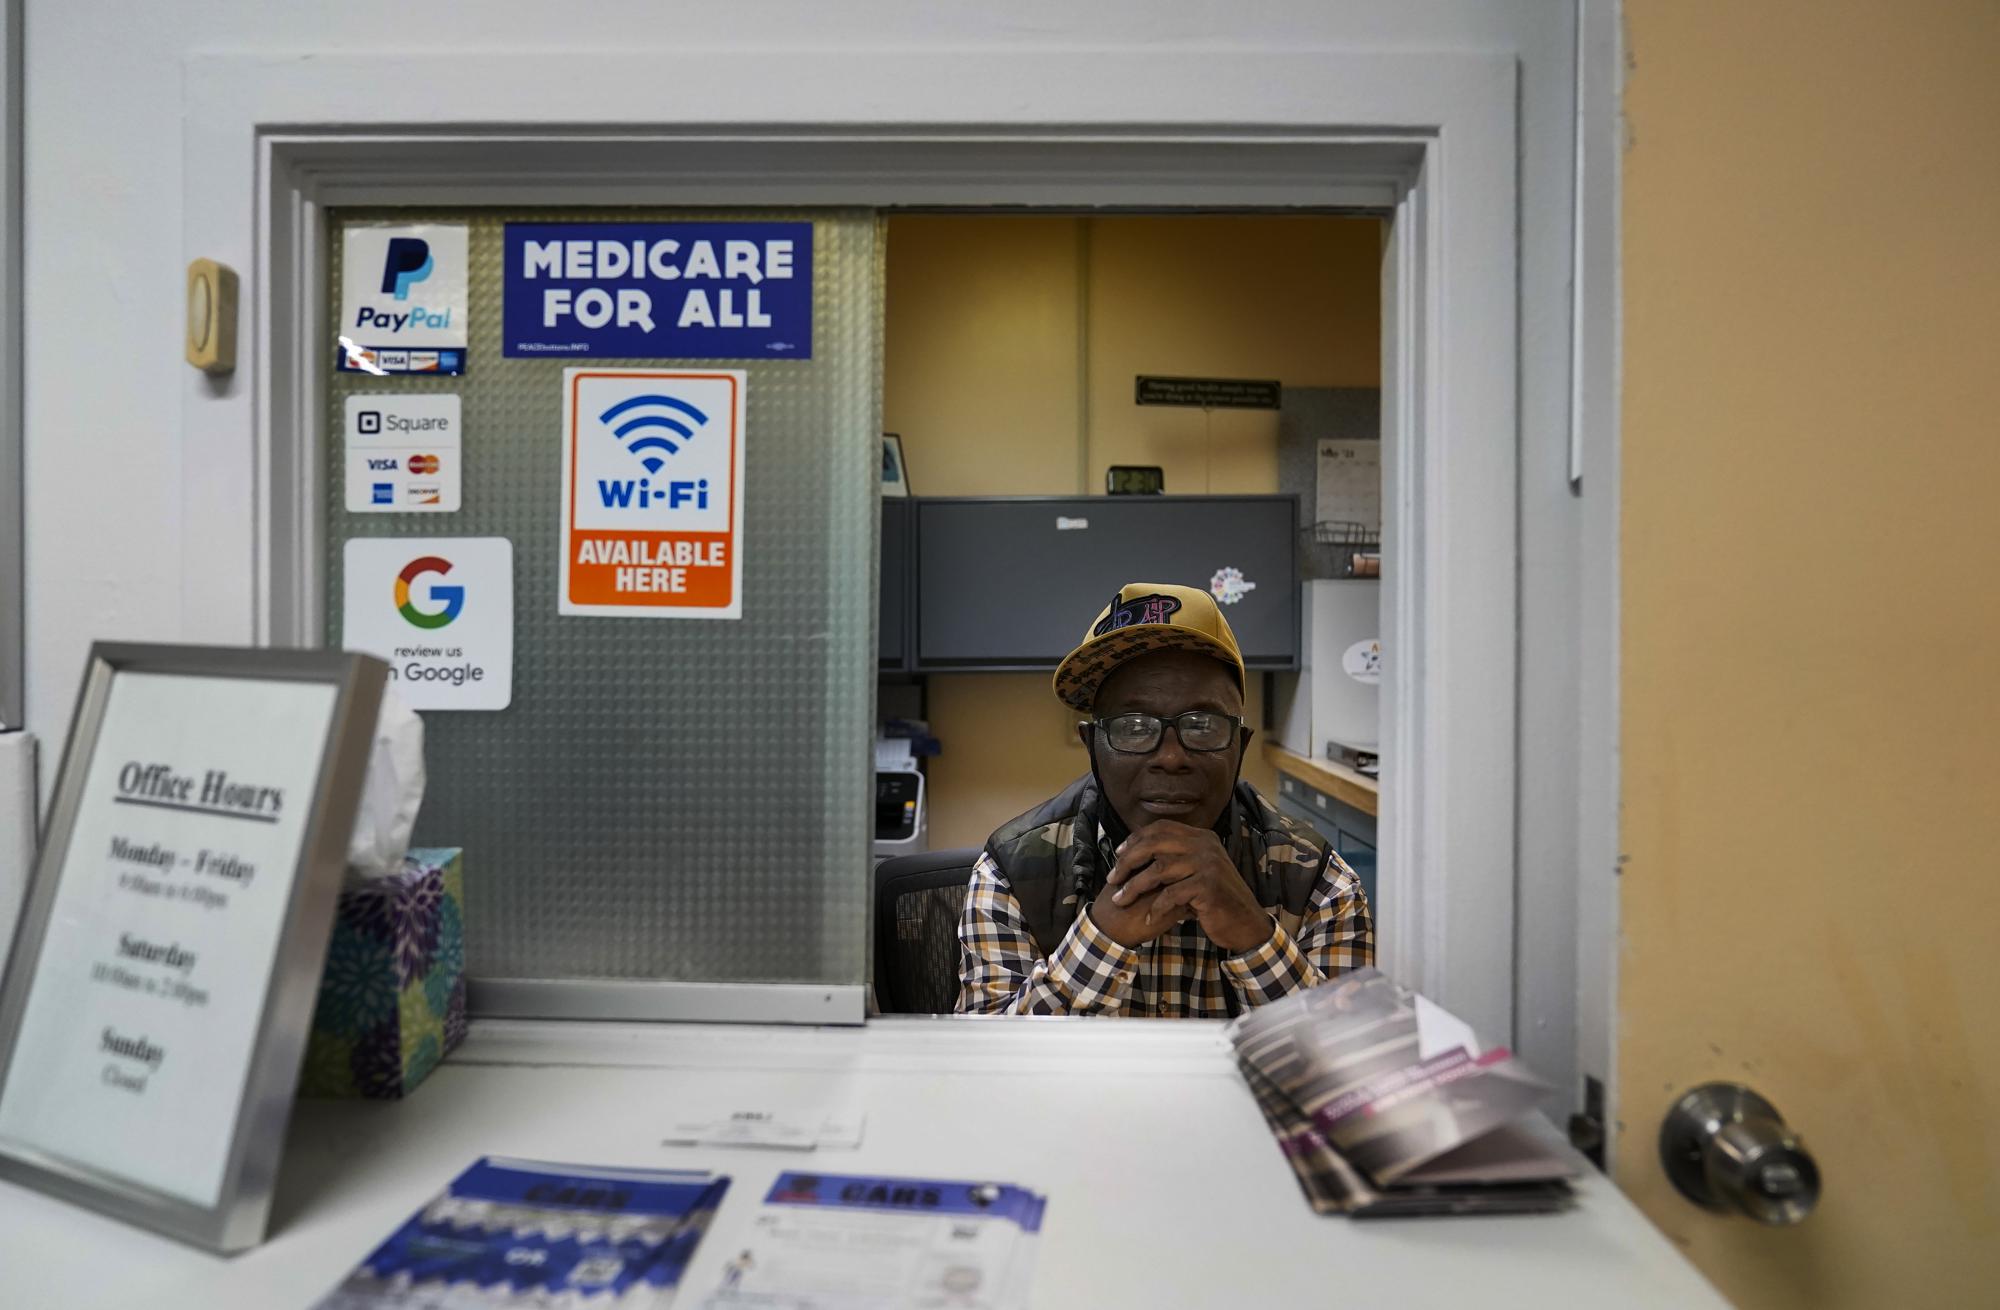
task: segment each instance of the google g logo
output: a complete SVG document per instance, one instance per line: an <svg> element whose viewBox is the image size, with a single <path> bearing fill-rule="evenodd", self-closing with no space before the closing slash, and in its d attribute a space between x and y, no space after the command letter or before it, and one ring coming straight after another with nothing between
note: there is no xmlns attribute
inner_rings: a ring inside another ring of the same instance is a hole
<svg viewBox="0 0 2000 1310"><path fill-rule="evenodd" d="M438 629L450 624L462 611L466 591L462 586L432 584L428 589L427 601L445 606L441 611L428 613L418 609L412 600L412 582L427 574L448 574L454 566L441 557L423 557L410 562L395 579L395 599L398 610L406 621L421 629Z"/></svg>

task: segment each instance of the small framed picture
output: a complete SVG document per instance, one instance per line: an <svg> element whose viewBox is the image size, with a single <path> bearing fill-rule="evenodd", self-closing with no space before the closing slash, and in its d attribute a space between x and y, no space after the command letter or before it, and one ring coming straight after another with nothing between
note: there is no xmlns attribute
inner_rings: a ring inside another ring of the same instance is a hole
<svg viewBox="0 0 2000 1310"><path fill-rule="evenodd" d="M891 433L884 433L882 439L882 494L886 497L907 497L911 495L907 470L900 435Z"/></svg>

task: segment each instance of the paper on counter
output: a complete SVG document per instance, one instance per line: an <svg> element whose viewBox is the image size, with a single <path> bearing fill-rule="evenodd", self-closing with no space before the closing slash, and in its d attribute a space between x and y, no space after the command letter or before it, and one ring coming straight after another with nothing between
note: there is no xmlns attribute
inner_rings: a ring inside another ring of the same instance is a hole
<svg viewBox="0 0 2000 1310"><path fill-rule="evenodd" d="M1438 1055L1462 1048L1472 1057L1478 1058L1482 1053L1475 1034L1470 1025L1420 994L1413 994L1420 1059L1429 1060Z"/></svg>
<svg viewBox="0 0 2000 1310"><path fill-rule="evenodd" d="M1466 1024L1368 967L1257 1009L1235 1020L1227 1032L1244 1075L1316 1211L1355 1214L1545 1212L1568 1203L1567 1164L1556 1152L1526 1162L1513 1147L1455 1153L1531 1112L1551 1089L1526 1071L1504 1045L1481 1049ZM1453 1181L1441 1190L1420 1172L1435 1160Z"/></svg>
<svg viewBox="0 0 2000 1310"><path fill-rule="evenodd" d="M865 1124L865 1112L851 1106L844 1107L727 1103L707 1103L688 1107L677 1115L663 1139L663 1144L770 1148L800 1150L851 1148L860 1146Z"/></svg>
<svg viewBox="0 0 2000 1310"><path fill-rule="evenodd" d="M705 1310L879 1310L885 1307L981 1307L987 1310L1024 1310L1028 1306L1045 1197L1021 1187L989 1181L834 1175L791 1171L779 1175L747 1229L726 1244L740 1248L703 1304Z"/></svg>
<svg viewBox="0 0 2000 1310"><path fill-rule="evenodd" d="M875 742L875 768L877 772L918 772L914 748L914 742L908 738L877 738Z"/></svg>

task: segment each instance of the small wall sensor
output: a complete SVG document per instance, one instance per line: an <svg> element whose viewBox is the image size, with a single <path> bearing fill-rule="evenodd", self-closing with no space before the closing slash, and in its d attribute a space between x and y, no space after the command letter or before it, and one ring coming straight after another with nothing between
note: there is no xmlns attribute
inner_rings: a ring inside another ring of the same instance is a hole
<svg viewBox="0 0 2000 1310"><path fill-rule="evenodd" d="M197 259L189 264L187 275L187 311L185 356L188 363L213 377L232 373L236 365L236 340L238 277L234 270L208 259Z"/></svg>

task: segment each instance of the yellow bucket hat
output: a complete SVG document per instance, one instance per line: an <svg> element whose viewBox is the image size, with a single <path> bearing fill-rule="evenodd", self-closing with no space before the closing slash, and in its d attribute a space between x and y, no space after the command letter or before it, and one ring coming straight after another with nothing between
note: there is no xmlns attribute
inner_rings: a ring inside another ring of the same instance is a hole
<svg viewBox="0 0 2000 1310"><path fill-rule="evenodd" d="M1245 669L1238 644L1215 599L1205 590L1171 584L1126 583L1094 620L1075 649L1062 661L1053 677L1053 691L1064 704L1088 714L1092 710L1099 687L1109 673L1134 658L1157 650L1185 649L1208 655L1232 668L1240 689L1245 685Z"/></svg>

